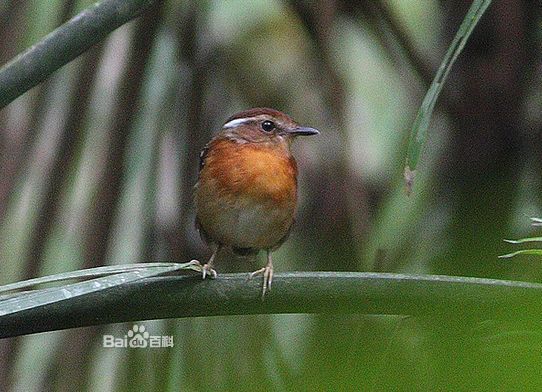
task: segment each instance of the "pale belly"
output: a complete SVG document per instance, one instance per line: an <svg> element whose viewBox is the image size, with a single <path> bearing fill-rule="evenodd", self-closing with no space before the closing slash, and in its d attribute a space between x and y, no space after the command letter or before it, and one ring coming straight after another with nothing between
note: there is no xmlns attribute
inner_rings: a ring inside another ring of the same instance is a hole
<svg viewBox="0 0 542 392"><path fill-rule="evenodd" d="M236 248L271 249L279 245L287 234L293 222L294 206L286 208L272 205L271 203L259 203L253 201L239 200L226 206L211 205L204 211L199 211L198 216L199 224L211 241Z"/></svg>
<svg viewBox="0 0 542 392"><path fill-rule="evenodd" d="M279 245L287 234L293 222L296 205L296 172L295 161L281 149L276 149L237 144L230 141L217 141L207 156L196 190L195 199L197 211L197 219L205 237L210 241L235 248L271 249Z"/></svg>

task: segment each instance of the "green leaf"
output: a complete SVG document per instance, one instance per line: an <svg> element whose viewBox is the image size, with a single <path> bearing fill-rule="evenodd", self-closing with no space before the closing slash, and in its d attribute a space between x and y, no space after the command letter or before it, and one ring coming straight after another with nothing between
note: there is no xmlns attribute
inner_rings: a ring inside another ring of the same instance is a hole
<svg viewBox="0 0 542 392"><path fill-rule="evenodd" d="M93 278L101 276L133 271L138 271L147 270L151 268L178 267L178 269L191 269L199 271L197 264L190 262L182 264L174 263L146 263L110 266L99 267L67 272L38 278L31 279L2 286L0 286L0 293L32 287L37 285L73 279L89 278Z"/></svg>
<svg viewBox="0 0 542 392"><path fill-rule="evenodd" d="M492 0L474 0L458 31L451 44L423 101L415 119L410 134L407 155L405 164L404 175L407 189L407 193L411 193L417 166L422 150L427 138L427 132L432 114L438 97L448 76L452 66L463 49L474 28L478 23L488 6L491 4Z"/></svg>
<svg viewBox="0 0 542 392"><path fill-rule="evenodd" d="M524 238L516 240L511 240L505 239L504 241L508 243L515 244L527 243L532 242L542 242L542 237L532 237L528 238Z"/></svg>
<svg viewBox="0 0 542 392"><path fill-rule="evenodd" d="M140 15L144 10L155 3L155 0L104 0L94 4L49 34L36 44L29 48L5 65L0 70L0 109L22 94L43 81L51 74L61 67L74 59L107 36L111 32L125 23Z"/></svg>
<svg viewBox="0 0 542 392"><path fill-rule="evenodd" d="M429 317L463 318L472 320L505 319L515 320L522 319L539 321L539 316L542 311L542 284L527 282L452 276L341 272L288 272L274 275L273 288L261 301L261 279L247 279L247 273L221 274L215 279L202 279L198 276L166 276L141 279L142 275L130 281L119 282L122 274L107 277L108 283L118 285L114 289L102 291L92 291L93 281L86 282L88 295L81 295L44 306L34 306L30 309L0 316L0 338L54 330L129 321L169 318L282 313L314 313L329 314L344 313L406 315ZM44 302L39 293L34 296L34 300ZM77 296L70 287L64 287Z"/></svg>
<svg viewBox="0 0 542 392"><path fill-rule="evenodd" d="M0 317L13 313L34 308L111 288L117 286L183 269L200 271L199 265L193 262L187 263L160 263L138 264L123 266L102 267L60 274L13 284L1 287L0 292L32 286L38 283L47 283L62 280L108 274L110 275L82 282L64 285L59 287L36 290L7 295L0 298ZM120 273L114 273L119 271L127 271Z"/></svg>
<svg viewBox="0 0 542 392"><path fill-rule="evenodd" d="M508 254L497 256L500 258L510 258L519 255L535 255L542 256L542 249L527 249L525 250L521 250Z"/></svg>

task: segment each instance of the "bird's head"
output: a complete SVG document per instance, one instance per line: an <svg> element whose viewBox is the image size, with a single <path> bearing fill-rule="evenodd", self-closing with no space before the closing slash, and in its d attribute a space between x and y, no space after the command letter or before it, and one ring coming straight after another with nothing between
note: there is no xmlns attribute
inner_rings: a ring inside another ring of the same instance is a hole
<svg viewBox="0 0 542 392"><path fill-rule="evenodd" d="M226 137L234 139L240 142L262 143L273 144L286 144L289 146L294 139L298 136L304 136L315 135L320 132L313 128L300 126L289 116L279 111L268 108L255 108L243 111L232 116L224 124L222 132Z"/></svg>

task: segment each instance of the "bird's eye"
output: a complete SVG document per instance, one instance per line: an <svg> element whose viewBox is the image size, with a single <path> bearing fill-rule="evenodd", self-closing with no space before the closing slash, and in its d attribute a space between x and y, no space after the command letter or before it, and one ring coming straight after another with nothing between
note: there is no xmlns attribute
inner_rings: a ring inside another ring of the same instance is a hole
<svg viewBox="0 0 542 392"><path fill-rule="evenodd" d="M268 121L264 121L261 126L262 126L262 129L266 132L270 132L275 128L275 124L271 121L267 120Z"/></svg>

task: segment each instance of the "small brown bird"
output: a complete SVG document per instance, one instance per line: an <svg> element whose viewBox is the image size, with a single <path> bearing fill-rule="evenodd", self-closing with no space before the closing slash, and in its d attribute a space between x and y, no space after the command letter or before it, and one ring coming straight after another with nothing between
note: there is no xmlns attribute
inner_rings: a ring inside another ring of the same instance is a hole
<svg viewBox="0 0 542 392"><path fill-rule="evenodd" d="M203 267L203 278L209 275L216 278L216 272L213 268L213 263L218 252L225 247L232 249L234 253L245 255L265 250L267 254L267 266L252 273L250 277L263 274L262 297L271 287L273 276L273 268L271 252L279 247L286 239L293 223L297 202L297 166L290 149L293 140L298 136L314 135L319 133L316 129L300 126L287 115L274 109L264 108L254 108L236 114L228 119L219 133L205 146L200 155L200 167L199 178L195 188L196 225L204 241L212 247L213 253L209 260Z"/></svg>

